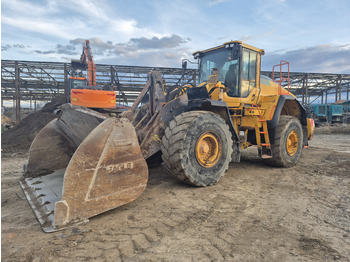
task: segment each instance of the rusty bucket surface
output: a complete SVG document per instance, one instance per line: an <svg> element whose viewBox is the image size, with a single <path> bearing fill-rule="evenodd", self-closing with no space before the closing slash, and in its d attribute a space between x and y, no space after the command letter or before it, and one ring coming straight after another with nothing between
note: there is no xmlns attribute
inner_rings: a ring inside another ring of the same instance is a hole
<svg viewBox="0 0 350 262"><path fill-rule="evenodd" d="M66 169L60 169L45 175L23 177L20 182L28 200L44 231L49 232L58 230L72 224L84 221L91 217L135 200L144 190L147 184L148 176L148 170L146 162L142 156L135 129L128 119L107 118L89 133L76 150ZM50 130L54 129L51 125Z"/></svg>

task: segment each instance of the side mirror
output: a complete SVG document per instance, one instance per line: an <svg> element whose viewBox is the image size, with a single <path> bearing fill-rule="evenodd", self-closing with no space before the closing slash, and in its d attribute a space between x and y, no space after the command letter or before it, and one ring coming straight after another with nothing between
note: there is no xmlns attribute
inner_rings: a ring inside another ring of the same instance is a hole
<svg viewBox="0 0 350 262"><path fill-rule="evenodd" d="M187 61L182 61L182 68L184 72L187 68Z"/></svg>

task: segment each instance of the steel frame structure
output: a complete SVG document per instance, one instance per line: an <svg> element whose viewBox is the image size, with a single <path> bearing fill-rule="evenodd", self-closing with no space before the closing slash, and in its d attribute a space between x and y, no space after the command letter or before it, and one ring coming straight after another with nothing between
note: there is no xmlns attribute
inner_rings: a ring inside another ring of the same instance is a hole
<svg viewBox="0 0 350 262"><path fill-rule="evenodd" d="M9 100L14 102L18 116L17 121L20 118L19 113L21 101L50 101L58 95L67 94L69 77L72 73L72 68L70 63L3 60L1 62L1 101ZM197 70L193 69L187 69L184 73L182 68L152 67L138 66L108 65L96 64L96 85L103 85L107 84L116 86L117 103L121 104L132 103L147 82L147 74L154 69L161 72L167 85L183 85L189 83L196 84L197 76ZM298 72L290 72L289 77L290 91L297 96L304 105L311 104L319 97L322 103L327 103L330 95L335 95L335 101L343 99L349 100L350 74L296 73ZM274 78L276 82L282 77L282 86L287 86L287 72L274 72ZM261 71L262 74L272 78L273 71Z"/></svg>
<svg viewBox="0 0 350 262"><path fill-rule="evenodd" d="M16 80L20 91L20 100L28 100L49 101L54 97L58 95L63 94L68 91L68 79L72 72L71 63L44 62L24 61L1 60L1 82L2 86L1 91L2 100L11 100L16 99ZM196 81L196 70L187 70L184 76L181 68L150 67L134 66L106 65L96 64L96 73L97 85L113 85L117 87L117 93L125 93L128 102L132 102L134 98L135 94L139 93L147 81L147 74L152 70L157 70L161 72L167 85L191 83Z"/></svg>
<svg viewBox="0 0 350 262"><path fill-rule="evenodd" d="M329 101L329 96L334 95L335 101L342 100L349 100L350 86L350 74L340 74L318 73L311 73L289 72L289 87L290 92L297 96L303 105L308 105L312 104L317 100L321 99L321 104L327 104ZM282 77L281 77L279 72L274 72L274 79L278 81L281 78L285 79L288 78L287 72L282 72ZM272 72L266 71L261 71L262 74L272 78ZM287 81L282 81L282 86L288 86Z"/></svg>

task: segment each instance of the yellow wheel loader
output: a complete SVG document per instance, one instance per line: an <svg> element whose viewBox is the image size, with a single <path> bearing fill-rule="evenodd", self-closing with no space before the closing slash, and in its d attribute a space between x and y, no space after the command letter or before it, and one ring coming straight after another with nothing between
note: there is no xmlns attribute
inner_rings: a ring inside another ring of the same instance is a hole
<svg viewBox="0 0 350 262"><path fill-rule="evenodd" d="M199 65L199 85L179 87L172 90L165 89L161 74L156 71L150 72L147 83L130 110L117 117L109 117L87 108L66 104L61 106L59 117L42 129L31 145L28 162L25 166L21 185L32 208L45 232L56 231L132 201L136 199L146 188L148 177L148 166L162 160L166 169L179 180L194 186L208 186L217 183L227 170L230 162L239 162L241 150L253 145L257 146L258 153L267 164L282 167L290 167L298 162L303 148L307 146L307 140L313 138L314 126L312 119L307 119L305 110L293 95L267 77L260 75L260 63L263 50L250 46L239 41L231 41L220 46L194 53Z"/></svg>

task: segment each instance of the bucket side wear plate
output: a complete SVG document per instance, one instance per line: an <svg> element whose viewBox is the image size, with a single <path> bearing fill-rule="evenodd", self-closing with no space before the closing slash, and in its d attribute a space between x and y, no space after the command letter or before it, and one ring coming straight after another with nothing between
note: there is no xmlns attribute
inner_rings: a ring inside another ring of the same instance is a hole
<svg viewBox="0 0 350 262"><path fill-rule="evenodd" d="M35 138L30 148L29 153L28 162L25 168L25 177L37 177L41 175L51 173L55 170L66 168L68 163L76 148L76 147L66 135L58 127L59 119L54 119L43 128L38 134Z"/></svg>
<svg viewBox="0 0 350 262"><path fill-rule="evenodd" d="M60 227L72 223L80 221L125 204L135 200L144 190L147 184L148 178L148 168L146 162L142 156L135 130L130 121L124 118L118 119L112 118L108 118L93 130L80 145L74 154L66 170L64 178L62 200L56 203L53 226Z"/></svg>
<svg viewBox="0 0 350 262"><path fill-rule="evenodd" d="M36 177L51 173L56 170L66 168L72 156L80 144L87 136L90 132L96 128L105 117L85 108L79 107L74 107L69 104L65 104L60 107L61 112L59 118L53 120L44 127L36 136L30 148L29 153L28 162L25 168L25 177Z"/></svg>

